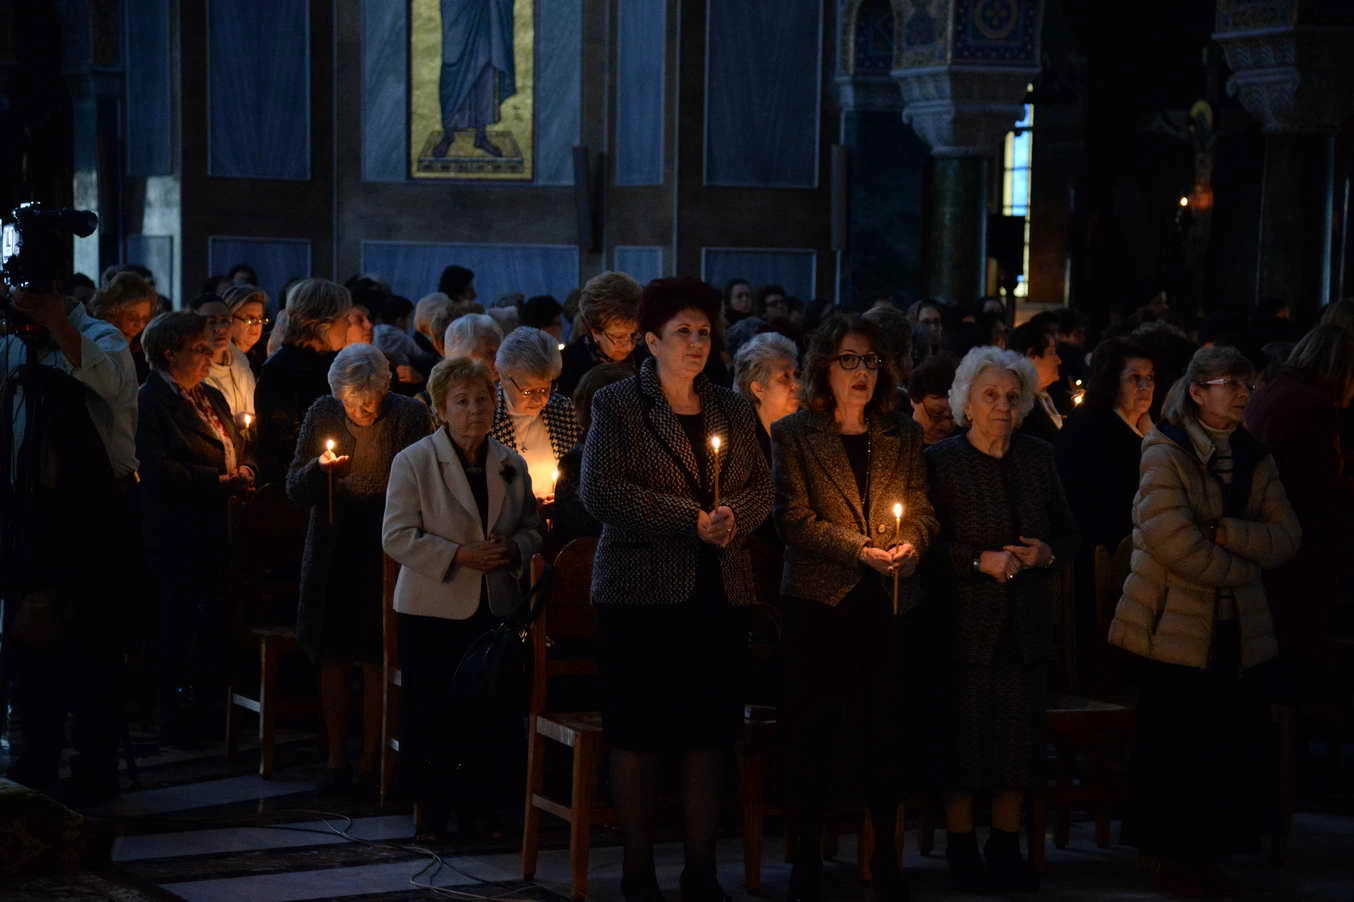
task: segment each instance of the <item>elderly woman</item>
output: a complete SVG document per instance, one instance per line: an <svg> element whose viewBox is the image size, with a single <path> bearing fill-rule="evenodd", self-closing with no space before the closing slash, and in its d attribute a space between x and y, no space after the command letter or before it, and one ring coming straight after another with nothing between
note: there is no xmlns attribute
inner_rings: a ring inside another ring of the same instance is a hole
<svg viewBox="0 0 1354 902"><path fill-rule="evenodd" d="M89 313L96 318L114 325L126 340L130 348L139 384L144 383L149 373L149 367L140 339L142 332L158 307L158 296L153 286L137 274L130 272L119 272L95 295L88 304Z"/></svg>
<svg viewBox="0 0 1354 902"><path fill-rule="evenodd" d="M443 292L434 292L420 298L414 307L413 328L413 340L423 355L422 361L431 361L425 364L424 372L425 378L433 365L442 358L441 345L446 325L450 320L443 320L441 332L435 328L435 322L453 307L451 298Z"/></svg>
<svg viewBox="0 0 1354 902"><path fill-rule="evenodd" d="M228 305L217 295L203 293L189 302L189 307L207 319L212 339L213 354L211 368L205 381L220 392L226 400L237 426L244 427L246 414L252 419L255 412L255 378L247 358L233 346L231 339L232 319Z"/></svg>
<svg viewBox="0 0 1354 902"><path fill-rule="evenodd" d="M436 365L428 382L432 403L444 426L396 455L387 489L382 541L386 553L401 564L393 605L399 616L399 658L403 681L401 711L401 769L406 788L420 805L419 834L443 834L453 804L459 810L459 830L466 836L488 816L497 786L495 762L502 754L496 743L504 729L489 712L462 710L451 694L452 677L471 642L516 610L522 601L520 577L541 544L540 521L525 460L489 436L495 405L495 385L482 363L468 358L453 358Z"/></svg>
<svg viewBox="0 0 1354 902"><path fill-rule="evenodd" d="M756 418L750 404L731 391L715 386L703 374L719 315L719 295L697 279L686 277L649 282L640 300L638 322L651 355L635 378L610 386L594 396L581 476L582 501L604 526L594 562L592 593L602 629L600 655L604 677L603 728L612 748L612 790L624 839L623 892L628 900L660 898L653 857L657 765L661 754L680 757L684 794L686 867L680 883L684 900L723 900L713 859L723 762L742 726L741 671L747 648L737 609L756 600L746 538L763 522L771 506L771 475L756 441Z"/></svg>
<svg viewBox="0 0 1354 902"><path fill-rule="evenodd" d="M887 338L873 319L833 317L818 328L807 355L807 409L778 421L772 430L775 465L775 520L786 546L781 592L787 617L786 688L789 804L796 813L798 836L792 855L791 897L816 901L821 896L821 828L834 797L848 794L866 801L877 837L872 897L882 900L906 897L893 841L900 790L897 758L901 757L896 615L913 607L914 586L908 584L905 599L895 595L898 577L911 577L937 529L936 520L927 496L921 429L896 413L898 399ZM904 519L897 521L894 504L903 504Z"/></svg>
<svg viewBox="0 0 1354 902"><path fill-rule="evenodd" d="M1135 827L1141 853L1161 858L1164 889L1187 895L1216 894L1236 888L1217 866L1219 857L1258 839L1262 804L1247 788L1263 770L1261 749L1266 730L1265 681L1278 649L1262 574L1294 557L1303 533L1287 497L1273 457L1241 424L1255 374L1249 361L1233 347L1200 348L1167 396L1161 421L1144 440L1141 483L1133 505L1133 561L1109 634L1109 642L1146 659L1138 712L1138 807Z"/></svg>
<svg viewBox="0 0 1354 902"><path fill-rule="evenodd" d="M212 332L206 318L194 312L180 311L157 316L146 329L143 343L153 372L139 393L137 442L147 560L155 583L160 615L160 661L163 698L162 728L170 744L191 744L209 723L219 705L224 659L224 586L226 567L226 500L232 494L248 491L255 484L254 466L222 394L204 382L213 356Z"/></svg>
<svg viewBox="0 0 1354 902"><path fill-rule="evenodd" d="M371 344L358 343L339 351L327 374L331 393L318 399L307 412L287 476L287 494L293 502L311 509L301 571L297 632L302 645L319 668L328 757L325 787L338 788L348 783L352 775L345 755L350 695L350 675L355 665L362 675L362 744L357 774L363 782L373 777L378 762L382 692L379 668L382 657L382 559L380 541L387 481L394 456L430 432L428 409L415 400L390 393L391 373L386 357ZM329 514L329 483L333 483L333 518Z"/></svg>
<svg viewBox="0 0 1354 902"><path fill-rule="evenodd" d="M597 364L629 362L633 366L637 347L637 311L642 289L635 280L624 273L606 272L592 278L585 284L579 299L579 319L584 331L565 349L558 391L571 395L584 373Z"/></svg>
<svg viewBox="0 0 1354 902"><path fill-rule="evenodd" d="M1342 606L1346 608L1354 597L1354 575L1344 554L1354 541L1354 480L1343 475L1339 423L1354 402L1354 334L1334 325L1319 325L1306 335L1291 352L1278 377L1256 393L1246 411L1246 426L1271 449L1305 536L1301 551L1290 561L1266 576L1265 583L1283 656L1298 666L1299 687L1306 698L1325 697L1343 685L1337 678L1340 654L1334 639Z"/></svg>
<svg viewBox="0 0 1354 902"><path fill-rule="evenodd" d="M582 435L571 399L553 390L562 368L561 355L554 337L539 329L524 327L512 331L498 348L495 363L499 375L498 398L491 435L501 443L523 456L527 463L537 499L552 501L561 459L580 442Z"/></svg>
<svg viewBox="0 0 1354 902"><path fill-rule="evenodd" d="M291 289L287 301L287 319L282 346L265 363L254 393L258 416L258 449L263 478L268 481L282 480L294 453L302 419L314 400L329 393L328 372L336 353L346 345L352 301L348 289L326 279L305 279Z"/></svg>
<svg viewBox="0 0 1354 902"><path fill-rule="evenodd" d="M941 626L937 642L944 661L937 670L948 716L945 731L947 855L952 880L960 890L1031 891L1038 884L1020 856L1018 831L1024 791L1032 784L1041 738L1047 668L1053 653L1054 565L1073 556L1079 539L1048 444L1016 431L1033 406L1039 378L1029 359L1013 352L985 346L971 350L961 362L949 395L957 423L968 431L927 448L931 497L942 529L931 558ZM974 793L991 793L991 832L984 848L986 876L974 833Z"/></svg>
<svg viewBox="0 0 1354 902"><path fill-rule="evenodd" d="M770 431L773 423L799 409L798 349L789 338L778 333L762 333L747 341L735 355L735 389L752 403L758 418L757 440L770 467L772 457ZM763 603L779 607L781 572L784 548L772 518L768 518L748 540L757 586L757 599Z"/></svg>
<svg viewBox="0 0 1354 902"><path fill-rule="evenodd" d="M1096 546L1105 546L1111 554L1132 529L1131 512L1138 486L1142 441L1152 425L1150 413L1155 387L1155 365L1147 351L1129 338L1113 338L1101 343L1092 354L1090 376L1083 402L1068 417L1056 443L1058 469L1088 553Z"/></svg>
<svg viewBox="0 0 1354 902"><path fill-rule="evenodd" d="M231 314L231 343L247 360L253 374L257 376L266 358L265 343L261 342L264 330L270 323L267 313L269 301L267 293L250 284L234 283L224 289L220 298Z"/></svg>
<svg viewBox="0 0 1354 902"><path fill-rule="evenodd" d="M503 331L494 319L483 313L469 313L455 318L447 327L444 333L443 353L446 358L467 357L479 361L485 368L491 379L498 383L500 376L496 369L496 357L503 338Z"/></svg>

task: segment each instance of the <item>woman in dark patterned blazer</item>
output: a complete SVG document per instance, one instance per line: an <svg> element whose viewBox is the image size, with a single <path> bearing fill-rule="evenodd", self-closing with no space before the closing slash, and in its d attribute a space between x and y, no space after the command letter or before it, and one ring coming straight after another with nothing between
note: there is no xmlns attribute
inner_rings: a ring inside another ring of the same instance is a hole
<svg viewBox="0 0 1354 902"><path fill-rule="evenodd" d="M563 366L557 341L543 330L521 326L506 336L496 352L495 367L500 377L491 436L523 457L527 464L534 492L538 499L553 499L555 478L562 458L580 442L582 434L571 400L553 389Z"/></svg>
<svg viewBox="0 0 1354 902"><path fill-rule="evenodd" d="M848 792L867 801L877 837L872 894L877 900L905 897L893 840L899 796L900 720L905 720L898 691L898 644L894 616L914 606L913 575L938 526L927 498L920 427L895 413L897 394L887 335L871 320L836 317L823 324L815 335L806 363L808 409L781 419L772 426L777 525L786 544L782 586L787 623L786 678L787 801L796 814L797 842L792 852L791 898L817 901L821 883L820 832L831 797ZM894 576L907 577L895 610ZM901 523L895 518L894 504L904 505ZM855 786L841 786L843 775Z"/></svg>
<svg viewBox="0 0 1354 902"><path fill-rule="evenodd" d="M680 880L684 900L724 900L715 874L714 857L722 763L742 725L741 671L747 645L737 611L755 599L751 562L743 542L770 513L772 489L769 468L757 444L755 414L747 401L703 377L719 308L718 294L694 277L651 281L642 294L638 321L651 356L637 375L596 394L582 463L582 501L603 526L594 563L592 593L602 628L601 656L605 680L604 729L612 750L612 789L625 840L623 891L627 901L660 899L653 861L654 808L659 754L680 757L684 791L686 867Z"/></svg>
<svg viewBox="0 0 1354 902"><path fill-rule="evenodd" d="M1033 891L1038 884L1020 856L1018 835L1024 790L1032 783L1044 716L1047 669L1053 652L1054 563L1072 558L1078 542L1077 528L1058 476L1051 446L1015 431L1035 403L1038 376L1027 357L990 346L971 350L960 363L949 395L956 422L969 430L927 448L930 493L942 529L928 562L943 618L936 644L943 664L935 669L944 694L947 852L952 880L961 891ZM973 797L977 792L992 794L992 830L980 859L973 828Z"/></svg>

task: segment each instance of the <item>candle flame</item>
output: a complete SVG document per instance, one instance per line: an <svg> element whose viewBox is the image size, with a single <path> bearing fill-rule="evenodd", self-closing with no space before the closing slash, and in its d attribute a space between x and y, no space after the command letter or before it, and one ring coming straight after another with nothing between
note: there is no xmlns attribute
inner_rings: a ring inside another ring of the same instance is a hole
<svg viewBox="0 0 1354 902"><path fill-rule="evenodd" d="M325 446L327 451L332 452L335 447L335 441L331 439L326 441Z"/></svg>
<svg viewBox="0 0 1354 902"><path fill-rule="evenodd" d="M721 440L719 436L711 436L710 443L714 451L717 453L719 452L721 445Z"/></svg>
<svg viewBox="0 0 1354 902"><path fill-rule="evenodd" d="M1188 207L1189 203L1188 197L1182 195L1179 200L1179 206L1182 208Z"/></svg>
<svg viewBox="0 0 1354 902"><path fill-rule="evenodd" d="M246 412L243 417L244 424L247 429L252 423L252 416Z"/></svg>
<svg viewBox="0 0 1354 902"><path fill-rule="evenodd" d="M1082 404L1084 399L1084 395L1079 393L1074 395L1072 399L1074 406L1078 406Z"/></svg>
<svg viewBox="0 0 1354 902"><path fill-rule="evenodd" d="M904 506L900 503L895 503L893 506L893 513L896 519L901 519L904 510Z"/></svg>
<svg viewBox="0 0 1354 902"><path fill-rule="evenodd" d="M552 484L556 482L560 475L560 470L556 469L552 471Z"/></svg>
<svg viewBox="0 0 1354 902"><path fill-rule="evenodd" d="M558 350L562 352L565 350L566 346L564 343L559 343L558 346Z"/></svg>

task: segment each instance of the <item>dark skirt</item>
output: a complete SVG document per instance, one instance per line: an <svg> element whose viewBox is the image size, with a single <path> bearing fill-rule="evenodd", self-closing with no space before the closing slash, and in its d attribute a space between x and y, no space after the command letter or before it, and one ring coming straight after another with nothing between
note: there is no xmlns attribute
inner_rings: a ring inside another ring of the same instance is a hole
<svg viewBox="0 0 1354 902"><path fill-rule="evenodd" d="M742 733L747 642L742 611L706 598L672 606L599 606L600 656L603 679L603 726L606 739L612 746L636 751L678 754L687 750L732 744Z"/></svg>
<svg viewBox="0 0 1354 902"><path fill-rule="evenodd" d="M517 719L505 713L456 702L451 693L452 678L468 646L500 621L483 604L472 618L460 621L424 616L399 614L399 659L402 681L400 705L400 761L401 789L415 800L441 807L485 807L503 794L515 770L510 771L504 749L521 748Z"/></svg>
<svg viewBox="0 0 1354 902"><path fill-rule="evenodd" d="M382 602L383 559L381 552L381 529L384 513L384 498L345 503L338 513L334 546L330 557L331 565L323 597L302 604L299 615L302 622L298 630L307 642L306 649L314 661L354 661L379 665L383 655Z"/></svg>
<svg viewBox="0 0 1354 902"><path fill-rule="evenodd" d="M1030 787L1034 782L1047 705L1047 664L1022 662L1008 623L991 665L952 661L945 666L945 762L942 777L946 789L972 791L1020 790Z"/></svg>
<svg viewBox="0 0 1354 902"><path fill-rule="evenodd" d="M788 805L799 818L817 823L831 804L854 801L881 802L896 800L899 790L902 714L900 710L898 653L891 599L877 579L867 575L835 607L810 600L787 597L782 602L786 617L785 657L786 665L784 740Z"/></svg>

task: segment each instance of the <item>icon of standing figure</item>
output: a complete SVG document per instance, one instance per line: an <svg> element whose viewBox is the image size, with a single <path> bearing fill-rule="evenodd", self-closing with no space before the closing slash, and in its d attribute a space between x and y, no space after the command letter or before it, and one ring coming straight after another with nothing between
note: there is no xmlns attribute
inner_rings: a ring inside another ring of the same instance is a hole
<svg viewBox="0 0 1354 902"><path fill-rule="evenodd" d="M514 0L440 0L443 39L441 74L439 88L443 135L432 151L432 157L446 158L458 131L474 130L474 148L499 159L505 152L488 137L487 127L501 121L501 104L517 92L514 56Z"/></svg>

